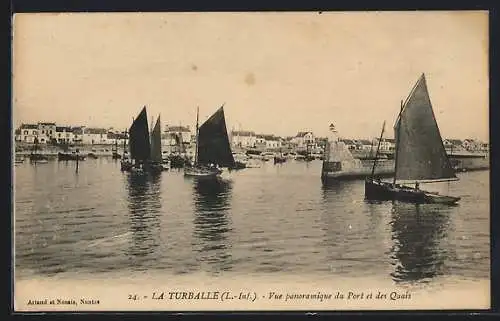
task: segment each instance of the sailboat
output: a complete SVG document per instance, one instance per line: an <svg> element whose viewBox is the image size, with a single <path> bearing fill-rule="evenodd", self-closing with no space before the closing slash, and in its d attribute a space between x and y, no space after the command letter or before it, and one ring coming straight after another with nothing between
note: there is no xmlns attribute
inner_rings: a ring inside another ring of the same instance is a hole
<svg viewBox="0 0 500 321"><path fill-rule="evenodd" d="M121 171L145 172L146 163L150 160L151 156L150 136L149 132L146 107L144 106L138 116L133 122L129 130L129 139L130 159L124 159L121 163Z"/></svg>
<svg viewBox="0 0 500 321"><path fill-rule="evenodd" d="M197 107L196 136L196 145L194 163L192 166L185 167L184 176L201 177L218 177L222 172L221 168L225 168L233 169L235 165L235 161L231 149L226 126L223 104L212 116L199 127L198 125L199 119L199 110Z"/></svg>
<svg viewBox="0 0 500 321"><path fill-rule="evenodd" d="M395 174L392 182L383 182L374 176L376 161L374 163L371 176L365 179L365 198L376 200L397 200L415 203L431 203L454 204L459 201L460 197L441 195L439 193L426 191L419 188L419 183L429 183L458 180L452 167L444 146L434 114L426 83L425 75L422 74L404 103L402 101L400 112L394 127L396 140L395 163ZM403 184L414 183L415 188ZM381 138L384 133L382 128Z"/></svg>
<svg viewBox="0 0 500 321"><path fill-rule="evenodd" d="M154 171L161 171L169 168L168 161L165 164L162 159L161 136L161 126L160 117L159 115L150 136L151 156L149 161L147 164L149 170Z"/></svg>

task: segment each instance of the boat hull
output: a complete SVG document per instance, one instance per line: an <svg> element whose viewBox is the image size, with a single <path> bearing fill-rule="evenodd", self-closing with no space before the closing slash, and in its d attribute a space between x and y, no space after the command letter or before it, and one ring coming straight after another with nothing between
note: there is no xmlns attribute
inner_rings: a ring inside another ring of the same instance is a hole
<svg viewBox="0 0 500 321"><path fill-rule="evenodd" d="M274 164L285 163L287 159L284 157L274 157Z"/></svg>
<svg viewBox="0 0 500 321"><path fill-rule="evenodd" d="M85 160L85 156L81 155L72 154L68 153L63 153L59 152L58 155L58 160L61 161L77 161L75 160L81 161Z"/></svg>
<svg viewBox="0 0 500 321"><path fill-rule="evenodd" d="M186 167L184 171L184 176L190 177L201 178L213 178L219 176L222 172L220 169L212 168L188 167Z"/></svg>
<svg viewBox="0 0 500 321"><path fill-rule="evenodd" d="M40 154L32 154L29 156L29 160L33 162L34 161L44 161L48 160L48 157L44 155Z"/></svg>
<svg viewBox="0 0 500 321"><path fill-rule="evenodd" d="M365 199L369 200L390 201L394 200L412 203L418 203L422 204L426 203L431 204L448 204L450 205L455 204L462 198L457 197L442 195L418 189L414 189L410 187L369 179L365 179Z"/></svg>

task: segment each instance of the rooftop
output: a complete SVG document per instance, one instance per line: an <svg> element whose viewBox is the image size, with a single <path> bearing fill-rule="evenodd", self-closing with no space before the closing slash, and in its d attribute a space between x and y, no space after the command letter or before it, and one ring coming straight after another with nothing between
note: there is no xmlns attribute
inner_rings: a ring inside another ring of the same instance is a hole
<svg viewBox="0 0 500 321"><path fill-rule="evenodd" d="M310 131L304 131L302 132L298 132L296 136L297 137L303 137L308 134L311 133L312 135L312 132Z"/></svg>
<svg viewBox="0 0 500 321"><path fill-rule="evenodd" d="M249 137L251 136L255 136L255 132L251 131L232 131L232 135L235 136L245 136Z"/></svg>
<svg viewBox="0 0 500 321"><path fill-rule="evenodd" d="M190 132L190 129L188 127L184 126L167 126L166 128L166 132Z"/></svg>
<svg viewBox="0 0 500 321"><path fill-rule="evenodd" d="M36 124L22 124L20 128L21 129L38 129L38 125Z"/></svg>
<svg viewBox="0 0 500 321"><path fill-rule="evenodd" d="M85 130L85 134L107 134L108 132L108 130L103 128L86 128Z"/></svg>

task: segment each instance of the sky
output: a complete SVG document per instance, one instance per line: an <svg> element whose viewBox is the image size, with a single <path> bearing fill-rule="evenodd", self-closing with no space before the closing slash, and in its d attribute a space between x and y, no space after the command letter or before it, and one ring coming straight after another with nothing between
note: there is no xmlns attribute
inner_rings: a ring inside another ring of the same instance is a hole
<svg viewBox="0 0 500 321"><path fill-rule="evenodd" d="M461 11L401 12L161 13L58 13L16 14L14 18L13 39L13 125L41 121L52 121L59 124L98 127L128 128L143 106L147 106L149 119L161 115L162 124L195 126L197 106L200 111L200 123L224 104L228 129L252 130L258 133L293 137L298 131L312 130L317 136L327 136L330 123L334 123L340 136L354 138L377 137L385 120L388 125L387 136L393 136L392 127L400 107L400 101L405 99L421 74L425 73L431 100L443 138L475 138L487 141L489 137L488 16L486 11Z"/></svg>

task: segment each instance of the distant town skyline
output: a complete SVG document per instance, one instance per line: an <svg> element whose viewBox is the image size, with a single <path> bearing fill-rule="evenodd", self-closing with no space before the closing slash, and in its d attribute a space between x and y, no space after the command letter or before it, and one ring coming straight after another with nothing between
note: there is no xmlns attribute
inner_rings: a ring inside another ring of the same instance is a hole
<svg viewBox="0 0 500 321"><path fill-rule="evenodd" d="M179 125L194 127L196 119L196 106L200 107L200 124L224 103L228 130L250 130L260 134L273 134L284 137L296 135L299 131L311 131L318 136L328 136L330 123L335 124L339 136L354 138L377 137L380 133L382 122L386 121L385 137L393 137L392 127L399 111L400 101L406 98L421 73L425 73L433 107L443 138L474 138L489 142L488 16L486 11L439 12L260 13L107 13L17 14L14 19L13 94L13 128L23 123L50 121L60 124L123 129L128 128L143 106L147 106L149 119L161 114L162 124Z"/></svg>

